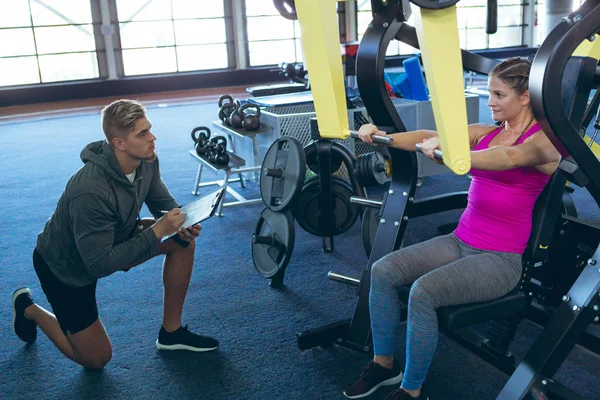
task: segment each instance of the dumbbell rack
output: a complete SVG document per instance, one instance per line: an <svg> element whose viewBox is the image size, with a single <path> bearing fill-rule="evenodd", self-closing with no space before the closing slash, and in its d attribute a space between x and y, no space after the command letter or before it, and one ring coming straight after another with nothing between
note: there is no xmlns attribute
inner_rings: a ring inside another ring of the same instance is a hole
<svg viewBox="0 0 600 400"><path fill-rule="evenodd" d="M257 167L255 171L260 171L260 167L262 162L263 156L260 149L261 145L268 147L276 138L270 125L262 123L258 130L254 131L248 131L244 129L236 129L223 123L221 120L213 120L212 127L215 132L219 131L227 136L229 146L232 152L238 156L246 160L248 167ZM245 139L250 139L252 143L251 151L246 151L242 148L237 148L247 140ZM256 172L255 180L258 184L258 175ZM261 143L259 143L258 136L261 136ZM238 143L237 139L241 139L243 142Z"/></svg>
<svg viewBox="0 0 600 400"><path fill-rule="evenodd" d="M231 152L227 151L231 161L226 165L219 165L212 163L205 157L198 155L195 150L190 150L189 153L199 164L193 191L192 192L193 195L198 195L198 188L213 185L217 185L225 188L227 192L234 197L237 201L229 202L225 203L225 196L220 203L216 213L217 216L222 216L222 208L227 207L245 204L256 204L262 202L261 198L251 199L247 199L229 185L231 182L239 182L243 185L242 173L259 171L260 167L241 168L245 166L245 160ZM204 166L211 168L215 172L220 171L224 171L225 175L223 180L219 180L200 183ZM240 178L230 179L232 173L235 174L240 174Z"/></svg>
<svg viewBox="0 0 600 400"><path fill-rule="evenodd" d="M199 164L192 194L198 195L198 188L213 185L217 185L221 187L225 187L227 192L238 201L226 202L224 197L215 215L222 216L222 208L240 205L245 205L256 204L261 202L261 198L257 198L247 199L229 185L230 183L239 182L244 189L244 178L242 174L253 172L257 181L257 175L261 168L262 157L260 153L260 147L256 136L272 133L272 128L264 124L257 131L247 131L243 129L235 129L224 124L219 120L214 120L212 124L213 129L227 135L228 141L231 151L227 151L230 157L230 162L225 166L214 164L204 157L200 156L193 149L188 152ZM234 139L235 137L244 139L249 137L252 141L252 148L250 165L246 167L246 160L238 155L239 149L236 152L236 143ZM201 183L201 179L204 165L216 171L224 171L225 175L224 179ZM238 174L238 178L231 179L231 174Z"/></svg>

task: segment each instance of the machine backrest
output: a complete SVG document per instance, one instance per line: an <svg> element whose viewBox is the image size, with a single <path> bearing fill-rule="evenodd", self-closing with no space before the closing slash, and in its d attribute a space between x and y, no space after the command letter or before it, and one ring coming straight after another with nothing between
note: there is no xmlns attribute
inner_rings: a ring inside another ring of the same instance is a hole
<svg viewBox="0 0 600 400"><path fill-rule="evenodd" d="M557 169L536 202L533 213L532 229L527 248L524 254L524 260L535 263L545 259L554 231L556 223L562 212L562 199L567 179ZM591 86L590 79L594 80L595 72L595 65L593 71L589 67L595 60L584 57L572 57L567 64L563 76L561 87L563 105L574 126L579 127L581 126L588 100Z"/></svg>
<svg viewBox="0 0 600 400"><path fill-rule="evenodd" d="M566 179L560 172L555 171L537 200L533 211L532 224L532 228L528 245L523 255L524 261L529 261L535 263L544 260L546 256L550 242L554 233L556 223L562 211L561 203L563 194L565 190Z"/></svg>

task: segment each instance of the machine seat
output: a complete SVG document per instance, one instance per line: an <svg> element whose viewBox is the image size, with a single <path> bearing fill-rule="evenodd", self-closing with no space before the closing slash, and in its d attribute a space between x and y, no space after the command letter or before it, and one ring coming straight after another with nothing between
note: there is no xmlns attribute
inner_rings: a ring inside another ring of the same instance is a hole
<svg viewBox="0 0 600 400"><path fill-rule="evenodd" d="M526 299L525 294L516 287L506 295L494 300L483 302L453 306L443 307L437 310L439 329L442 331L452 331L493 320L501 319L521 312L525 309ZM399 292L401 301L408 305L410 287L406 286L401 288Z"/></svg>

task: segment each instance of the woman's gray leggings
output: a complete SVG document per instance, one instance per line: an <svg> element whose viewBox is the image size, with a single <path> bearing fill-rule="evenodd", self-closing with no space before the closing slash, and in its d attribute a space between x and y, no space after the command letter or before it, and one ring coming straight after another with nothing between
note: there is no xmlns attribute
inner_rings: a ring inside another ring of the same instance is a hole
<svg viewBox="0 0 600 400"><path fill-rule="evenodd" d="M370 294L370 312L375 355L386 356L395 354L396 339L400 323L400 311L403 306L399 299L398 288L412 283L408 307L406 350L406 363L402 387L408 390L416 390L422 386L434 354L438 338L438 325L436 309L440 307L485 301L501 297L515 288L519 281L522 269L521 254L478 250L463 243L452 233L401 249L385 256L373 264Z"/></svg>

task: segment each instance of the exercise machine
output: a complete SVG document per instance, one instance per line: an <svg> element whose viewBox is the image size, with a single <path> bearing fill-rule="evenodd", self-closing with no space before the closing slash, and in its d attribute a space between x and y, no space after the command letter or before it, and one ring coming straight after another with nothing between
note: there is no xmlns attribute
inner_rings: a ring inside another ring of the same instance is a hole
<svg viewBox="0 0 600 400"><path fill-rule="evenodd" d="M564 80L574 59L580 56L579 76L587 81L588 88L597 87L600 82L598 63L600 56L599 32L600 28L600 1L587 1L577 10L563 19L548 36L539 49L533 62L530 83L531 102L538 121L549 138L564 157L560 169L572 182L587 189L598 205L600 205L600 161L582 138L579 127L568 118L565 109L565 101L561 88L553 84L560 79ZM556 398L577 399L582 397L551 379L591 322L598 322L600 313L600 268L598 262L600 258L600 227L575 218L567 218L571 225L570 230L581 238L589 238L590 246L594 251L540 335L510 378L496 399L503 400L523 399L533 392L538 399L551 399Z"/></svg>

